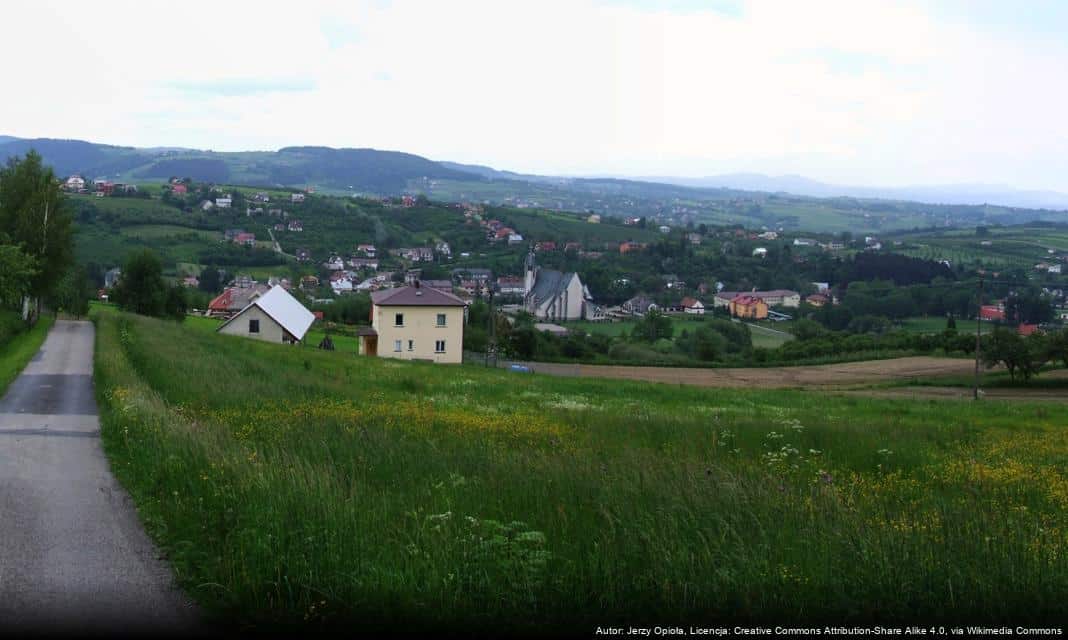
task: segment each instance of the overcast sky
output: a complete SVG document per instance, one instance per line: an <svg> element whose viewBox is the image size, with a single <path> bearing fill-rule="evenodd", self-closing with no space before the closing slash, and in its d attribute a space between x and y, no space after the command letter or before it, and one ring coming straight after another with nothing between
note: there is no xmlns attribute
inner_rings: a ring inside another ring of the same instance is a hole
<svg viewBox="0 0 1068 640"><path fill-rule="evenodd" d="M439 1L235 2L35 2L4 4L0 40L6 98L0 101L0 133L24 137L63 137L134 146L183 146L219 150L267 150L303 144L400 150L450 160L537 173L699 176L730 172L793 173L844 184L891 185L980 182L1068 191L1068 3L944 0L936 3L694 0Z"/></svg>

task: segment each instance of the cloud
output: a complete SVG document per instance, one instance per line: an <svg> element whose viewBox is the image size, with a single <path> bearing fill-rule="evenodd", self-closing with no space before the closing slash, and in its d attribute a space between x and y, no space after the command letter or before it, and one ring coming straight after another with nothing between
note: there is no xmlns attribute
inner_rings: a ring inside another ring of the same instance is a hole
<svg viewBox="0 0 1068 640"><path fill-rule="evenodd" d="M269 79L247 78L233 78L205 81L177 81L166 83L162 87L185 93L203 95L232 96L248 96L272 93L307 92L315 90L317 84L309 79Z"/></svg>
<svg viewBox="0 0 1068 640"><path fill-rule="evenodd" d="M103 1L93 12L72 12L62 3L16 3L4 16L19 27L0 40L0 56L9 61L6 86L19 87L18 100L0 101L0 120L11 135L85 138L118 144L195 146L219 150L262 149L301 144L399 149L432 157L545 173L705 174L736 171L799 173L828 181L879 185L951 182L1010 182L1023 187L1068 190L1068 128L1061 123L1068 106L1068 86L1059 80L1068 64L1068 45L1051 34L1068 30L1068 12L1051 10L1047 21L999 22L999 4L826 0L799 3L756 0L717 3L589 0L518 2L459 0L452 2L314 0L296 5L265 5L252 12L239 3L188 1L184 13L211 16L210 23L192 29L162 5Z"/></svg>

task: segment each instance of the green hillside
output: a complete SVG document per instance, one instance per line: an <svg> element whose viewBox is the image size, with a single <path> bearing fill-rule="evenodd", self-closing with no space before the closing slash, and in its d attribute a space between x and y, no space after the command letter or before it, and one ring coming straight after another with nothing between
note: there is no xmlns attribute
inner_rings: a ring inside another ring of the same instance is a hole
<svg viewBox="0 0 1068 640"><path fill-rule="evenodd" d="M480 628L541 634L607 624L720 619L808 621L815 611L840 623L905 618L976 624L1011 619L1017 624L1060 620L1068 587L1068 498L1068 431L1059 411L1043 404L893 401L796 391L723 390L588 379L548 378L473 367L407 363L218 336L206 324L182 325L98 310L96 381L105 446L113 467L188 593L217 618L266 629L381 627Z"/></svg>

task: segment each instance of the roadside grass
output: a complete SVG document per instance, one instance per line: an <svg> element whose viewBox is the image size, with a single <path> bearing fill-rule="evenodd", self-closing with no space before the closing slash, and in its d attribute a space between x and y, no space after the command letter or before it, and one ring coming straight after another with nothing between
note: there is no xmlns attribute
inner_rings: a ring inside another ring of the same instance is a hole
<svg viewBox="0 0 1068 640"><path fill-rule="evenodd" d="M315 628L484 628L507 632L591 629L598 625L751 619L862 621L892 619L1022 623L1063 619L1068 583L1068 431L1061 406L1038 403L955 404L829 396L796 391L714 390L672 385L521 375L481 368L368 359L215 335L206 323L172 323L98 309L95 373L104 444L114 472L133 497L146 527L165 551L183 587L217 618L263 631Z"/></svg>
<svg viewBox="0 0 1068 640"><path fill-rule="evenodd" d="M4 393L9 385L21 372L39 350L54 322L53 316L44 315L33 328L16 334L0 344L0 397Z"/></svg>

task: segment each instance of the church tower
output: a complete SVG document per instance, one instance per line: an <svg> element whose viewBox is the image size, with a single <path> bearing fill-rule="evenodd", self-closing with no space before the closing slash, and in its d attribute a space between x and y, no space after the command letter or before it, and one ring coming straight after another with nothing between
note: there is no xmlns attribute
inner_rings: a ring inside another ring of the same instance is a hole
<svg viewBox="0 0 1068 640"><path fill-rule="evenodd" d="M532 292L537 278L537 268L535 262L535 255L533 246L531 246L525 261L524 282L525 294L528 295Z"/></svg>

